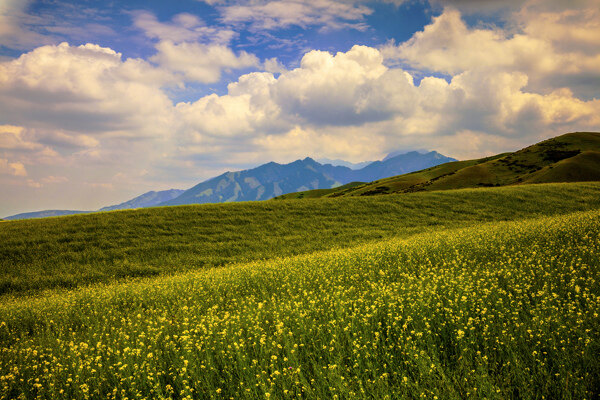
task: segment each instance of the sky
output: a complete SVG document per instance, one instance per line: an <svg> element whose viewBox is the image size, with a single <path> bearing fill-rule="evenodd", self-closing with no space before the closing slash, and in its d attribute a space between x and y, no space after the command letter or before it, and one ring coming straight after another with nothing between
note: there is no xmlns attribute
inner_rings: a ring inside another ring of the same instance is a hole
<svg viewBox="0 0 600 400"><path fill-rule="evenodd" d="M395 150L429 149L460 159L477 158L521 148L547 138L574 131L600 131L600 0L377 0L121 0L0 0L0 217L22 212L50 209L93 210L129 199L150 190L185 189L220 173L253 167L269 161L284 163L308 156L354 162L380 159Z"/></svg>

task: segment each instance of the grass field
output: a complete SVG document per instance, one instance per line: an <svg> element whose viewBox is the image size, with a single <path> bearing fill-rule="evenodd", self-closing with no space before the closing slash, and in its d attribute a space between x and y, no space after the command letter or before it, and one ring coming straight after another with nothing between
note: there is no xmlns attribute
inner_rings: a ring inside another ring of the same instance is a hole
<svg viewBox="0 0 600 400"><path fill-rule="evenodd" d="M112 281L123 278L169 274L255 260L289 256L334 248L342 248L393 237L405 238L418 233L476 225L487 222L555 215L584 210L600 208L600 183L576 183L572 184L547 184L500 188L488 188L356 198L314 199L157 208L0 223L0 294L19 294L59 287L73 288L83 284Z"/></svg>
<svg viewBox="0 0 600 400"><path fill-rule="evenodd" d="M591 399L600 397L600 210L526 220L480 224L469 227L434 231L342 249L154 278L47 293L40 297L5 299L0 305L0 396L4 398L53 399L153 399L275 399L298 398L323 399L467 399ZM597 185L586 188L597 192Z"/></svg>

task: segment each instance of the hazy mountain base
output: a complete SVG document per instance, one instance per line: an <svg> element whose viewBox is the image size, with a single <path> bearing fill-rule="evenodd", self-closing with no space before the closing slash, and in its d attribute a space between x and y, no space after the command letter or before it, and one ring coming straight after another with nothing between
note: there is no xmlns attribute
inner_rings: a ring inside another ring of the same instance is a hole
<svg viewBox="0 0 600 400"><path fill-rule="evenodd" d="M97 211L108 211L148 207L153 207L164 201L172 199L184 192L183 190L171 189L169 190L161 191L157 192L153 191L148 192L128 201L115 205L104 207ZM56 210L46 210L42 211L17 214L12 216L6 217L5 220L16 220L23 219L42 218L62 216L80 214L91 213L95 211Z"/></svg>
<svg viewBox="0 0 600 400"><path fill-rule="evenodd" d="M464 229L434 232L346 249L175 276L47 295L38 299L20 299L0 304L0 398L114 399L118 398L263 399L307 398L412 399L507 399L512 398L589 399L600 397L600 325L598 319L600 288L600 210L517 222L497 222Z"/></svg>
<svg viewBox="0 0 600 400"><path fill-rule="evenodd" d="M259 259L282 257L338 247L347 247L391 237L404 237L427 231L475 225L485 222L511 220L600 208L600 183L550 184L419 193L384 196L307 200L216 204L197 206L165 207L46 219L2 222L0 233L0 293L20 293L56 287L74 287L95 282L110 282L121 278L173 273Z"/></svg>

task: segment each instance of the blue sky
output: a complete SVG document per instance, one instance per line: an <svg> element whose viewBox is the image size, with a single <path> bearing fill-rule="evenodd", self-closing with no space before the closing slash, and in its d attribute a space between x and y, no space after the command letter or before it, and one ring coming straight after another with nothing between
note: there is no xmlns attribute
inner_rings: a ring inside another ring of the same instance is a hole
<svg viewBox="0 0 600 400"><path fill-rule="evenodd" d="M379 159L392 150L431 149L463 160L513 150L555 135L577 130L600 130L600 14L596 0L483 0L230 0L128 1L0 0L0 185L0 215L50 208L94 209L126 200L151 189L186 188L222 172L252 167L268 161L289 162L306 156L354 161Z"/></svg>

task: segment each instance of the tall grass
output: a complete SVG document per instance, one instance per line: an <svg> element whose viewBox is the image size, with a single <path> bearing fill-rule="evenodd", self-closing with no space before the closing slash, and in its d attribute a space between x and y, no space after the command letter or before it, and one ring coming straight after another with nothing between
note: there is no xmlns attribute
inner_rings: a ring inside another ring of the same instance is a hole
<svg viewBox="0 0 600 400"><path fill-rule="evenodd" d="M514 222L504 222L433 232L330 251L121 284L102 285L36 298L15 299L0 305L0 395L4 398L133 399L137 398L208 399L360 398L499 399L521 398L579 399L600 397L600 210Z"/></svg>
<svg viewBox="0 0 600 400"><path fill-rule="evenodd" d="M16 294L58 287L72 288L84 284L113 281L122 278L167 274L213 267L232 263L308 253L315 251L354 246L361 243L395 237L405 237L427 231L476 225L486 222L566 213L575 211L600 208L600 183L581 184L554 184L381 196L361 198L314 199L157 208L0 223L0 293Z"/></svg>

